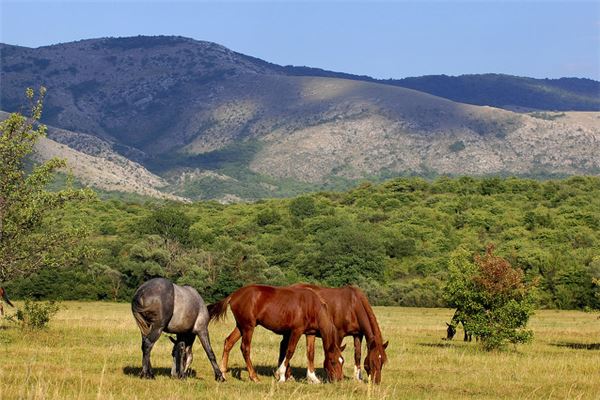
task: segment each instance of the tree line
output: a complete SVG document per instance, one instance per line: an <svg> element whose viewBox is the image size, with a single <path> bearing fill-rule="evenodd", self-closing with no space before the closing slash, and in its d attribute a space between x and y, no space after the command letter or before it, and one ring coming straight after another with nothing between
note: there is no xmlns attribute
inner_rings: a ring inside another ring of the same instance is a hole
<svg viewBox="0 0 600 400"><path fill-rule="evenodd" d="M495 253L523 271L525 282L536 282L538 307L572 309L600 308L599 287L593 283L600 278L600 177L581 177L544 181L516 178L442 177L432 181L416 178L397 178L382 184L365 183L347 192L321 192L288 199L269 199L247 204L224 205L211 201L186 204L151 201L129 202L114 199L69 202L60 210L50 214L53 230L84 232L75 256L61 258L62 264L52 263L25 278L17 276L5 284L12 297L129 301L136 287L148 279L160 276L195 287L207 301L218 300L247 283L285 285L301 281L333 286L355 284L364 289L374 304L433 307L449 305L444 291L458 254L483 255L489 243L495 244Z"/></svg>

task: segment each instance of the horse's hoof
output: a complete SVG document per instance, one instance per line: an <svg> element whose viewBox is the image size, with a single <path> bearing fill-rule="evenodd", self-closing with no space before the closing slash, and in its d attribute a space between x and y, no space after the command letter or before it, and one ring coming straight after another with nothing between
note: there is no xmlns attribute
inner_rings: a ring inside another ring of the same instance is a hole
<svg viewBox="0 0 600 400"><path fill-rule="evenodd" d="M155 379L154 374L152 373L140 373L140 378L143 379Z"/></svg>
<svg viewBox="0 0 600 400"><path fill-rule="evenodd" d="M223 374L218 374L220 375L215 375L215 380L218 382L225 382L226 380Z"/></svg>

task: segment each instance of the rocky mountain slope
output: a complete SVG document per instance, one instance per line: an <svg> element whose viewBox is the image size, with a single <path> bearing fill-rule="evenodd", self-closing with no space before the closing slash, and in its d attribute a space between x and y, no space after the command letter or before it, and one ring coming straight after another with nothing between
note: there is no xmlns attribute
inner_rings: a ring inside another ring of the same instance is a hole
<svg viewBox="0 0 600 400"><path fill-rule="evenodd" d="M539 175L600 174L600 112L549 112L517 113L502 109L463 104L414 90L364 79L341 79L337 77L301 76L295 71L234 52L216 44L177 37L135 37L116 39L94 39L33 49L2 45L1 109L14 112L21 104L24 87L45 85L48 89L44 119L48 124L85 135L86 141L59 134L50 137L94 157L96 152L109 151L148 169L150 175L169 183L160 190L191 198L253 198L293 194L307 189L327 188L366 177L375 179L401 174L469 174L474 175L497 174ZM164 181L150 186L159 191Z"/></svg>

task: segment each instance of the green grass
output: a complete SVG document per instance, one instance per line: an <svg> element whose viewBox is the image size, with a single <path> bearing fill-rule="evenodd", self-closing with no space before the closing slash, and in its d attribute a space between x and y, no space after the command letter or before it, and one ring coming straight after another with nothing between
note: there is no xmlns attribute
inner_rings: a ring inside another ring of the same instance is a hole
<svg viewBox="0 0 600 400"><path fill-rule="evenodd" d="M41 332L24 332L5 321L0 322L0 399L245 399L261 398L327 399L466 398L579 398L600 399L600 322L595 315L572 311L539 311L530 323L536 335L533 344L521 346L503 352L485 353L476 344L459 341L445 342L440 339L445 334L444 323L452 316L452 310L380 307L376 310L385 338L390 340L388 351L389 363L384 367L382 385L375 387L349 379L352 372L352 345L345 350L347 380L338 384L308 385L304 379L306 362L304 342L300 344L292 361L296 382L275 383L272 373L276 366L279 336L260 328L255 331L252 357L262 382L256 384L250 382L238 346L231 353L230 364L235 376L227 375L227 382L219 384L214 381L212 371L200 344L195 343L195 357L192 367L197 375L184 381L171 379L168 375L171 365L170 342L162 337L154 348L152 360L157 377L153 382L137 378L141 365L140 336L127 304L68 302L52 322L49 329ZM233 326L230 318L210 326L212 342L219 360L224 339ZM318 351L317 365L322 365L322 354Z"/></svg>

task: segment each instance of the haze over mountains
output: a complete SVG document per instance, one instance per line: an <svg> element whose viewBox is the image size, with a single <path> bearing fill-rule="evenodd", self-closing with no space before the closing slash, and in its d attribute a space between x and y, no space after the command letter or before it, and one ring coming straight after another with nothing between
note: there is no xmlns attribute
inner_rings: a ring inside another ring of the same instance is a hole
<svg viewBox="0 0 600 400"><path fill-rule="evenodd" d="M75 163L99 167L96 174L93 167L72 168L81 180L109 190L131 191L148 195L234 200L294 194L303 190L341 187L362 178L376 179L403 174L433 175L440 174L466 175L509 174L532 176L600 174L600 82L587 79L566 78L555 80L535 79L492 74L455 77L437 76L379 81L371 78L304 67L284 67L243 55L216 44L179 37L158 37L92 39L32 49L2 44L0 108L7 113L20 109L25 87L47 86L44 121L52 127L48 139L64 144ZM44 148L56 147L51 140L40 144ZM107 169L115 182L106 186ZM74 151L96 158L76 157Z"/></svg>

